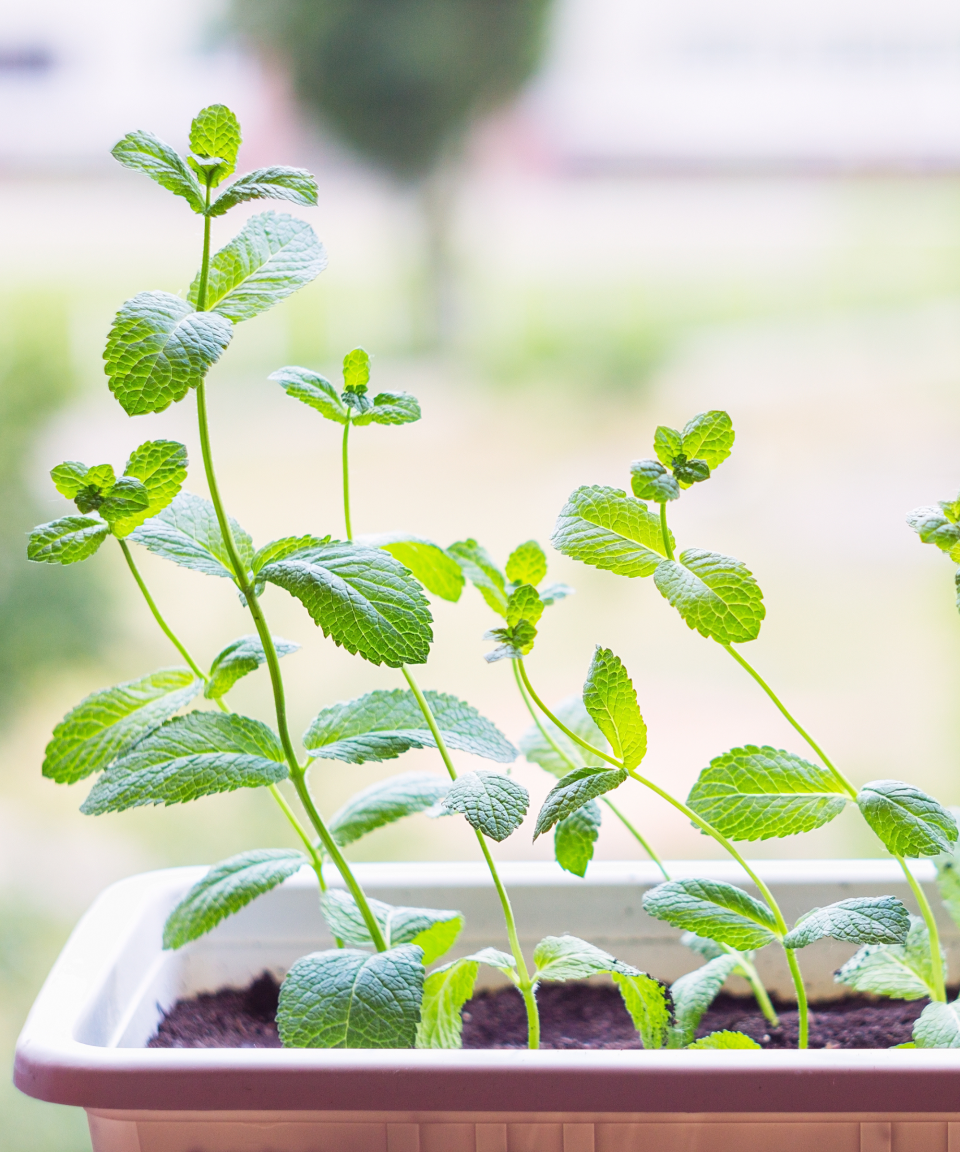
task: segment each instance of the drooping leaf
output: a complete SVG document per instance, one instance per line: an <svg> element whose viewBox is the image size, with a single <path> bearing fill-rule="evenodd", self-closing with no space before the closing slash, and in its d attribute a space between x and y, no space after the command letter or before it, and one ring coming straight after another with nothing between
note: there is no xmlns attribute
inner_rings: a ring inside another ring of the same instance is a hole
<svg viewBox="0 0 960 1152"><path fill-rule="evenodd" d="M902 944L906 942L910 924L909 914L901 901L890 895L877 898L859 897L843 900L822 908L816 908L802 917L783 940L784 947L793 949L802 948L815 941L827 937L846 942L861 944Z"/></svg>
<svg viewBox="0 0 960 1152"><path fill-rule="evenodd" d="M188 802L210 794L232 791L242 787L262 787L286 778L288 771L280 741L270 728L256 720L231 713L195 711L168 721L137 745L100 776L81 808L82 813L94 815L151 804L172 804Z"/></svg>
<svg viewBox="0 0 960 1152"><path fill-rule="evenodd" d="M714 1032L687 1045L687 1049L725 1050L730 1049L760 1049L761 1045L742 1032L727 1030L722 1030Z"/></svg>
<svg viewBox="0 0 960 1152"><path fill-rule="evenodd" d="M371 405L352 419L355 426L364 426L374 423L384 425L400 425L418 421L422 415L418 400L409 393L389 391L376 394Z"/></svg>
<svg viewBox="0 0 960 1152"><path fill-rule="evenodd" d="M960 1001L954 1001L948 1004L935 1001L927 1005L914 1025L912 1035L917 1048L960 1048Z"/></svg>
<svg viewBox="0 0 960 1152"><path fill-rule="evenodd" d="M276 887L307 863L307 859L300 851L285 849L258 849L233 856L215 865L185 895L167 918L163 934L163 949L177 949L207 933L225 918L239 910L260 895Z"/></svg>
<svg viewBox="0 0 960 1152"><path fill-rule="evenodd" d="M736 967L738 958L733 955L725 954L707 962L699 968L681 977L670 986L670 993L674 1010L674 1023L668 1033L668 1048L682 1048L692 1042L701 1019L716 997L724 983Z"/></svg>
<svg viewBox="0 0 960 1152"><path fill-rule="evenodd" d="M507 598L505 578L484 548L471 538L452 544L447 550L460 566L464 575L479 591L490 608L501 616L506 616Z"/></svg>
<svg viewBox="0 0 960 1152"><path fill-rule="evenodd" d="M465 582L461 567L447 552L429 540L408 534L396 533L358 536L357 543L374 548L380 548L388 552L400 563L410 570L416 580L432 593L448 601L455 602L459 599Z"/></svg>
<svg viewBox="0 0 960 1152"><path fill-rule="evenodd" d="M610 649L597 646L583 690L584 706L612 748L614 756L623 761L625 768L630 769L640 764L646 752L647 742L647 729L638 705L636 693L626 670L619 658Z"/></svg>
<svg viewBox="0 0 960 1152"><path fill-rule="evenodd" d="M326 418L340 424L346 423L350 412L342 401L335 387L324 377L310 370L296 366L286 366L269 375L269 379L280 384L288 394L318 411Z"/></svg>
<svg viewBox="0 0 960 1152"><path fill-rule="evenodd" d="M880 944L864 946L836 972L835 979L862 993L885 996L897 999L914 1000L935 995L932 969L929 933L922 918L911 915L909 932L905 944L884 945ZM946 968L946 956L941 948L942 963Z"/></svg>
<svg viewBox="0 0 960 1152"><path fill-rule="evenodd" d="M368 897L368 905L382 932L388 947L411 943L419 946L423 952L423 965L429 965L454 944L463 926L463 915L457 911L395 906ZM340 888L331 888L321 896L321 909L333 935L348 945L372 946L372 940L360 910L351 894Z"/></svg>
<svg viewBox="0 0 960 1152"><path fill-rule="evenodd" d="M209 679L204 689L204 697L214 699L221 697L227 693L239 679L255 670L266 661L266 655L259 635L251 634L238 638L218 653L211 665ZM279 658L298 650L300 645L275 636L272 642Z"/></svg>
<svg viewBox="0 0 960 1152"><path fill-rule="evenodd" d="M598 838L601 821L601 814L599 806L595 800L590 800L570 815L556 824L554 835L554 852L557 863L565 870L582 877L586 874L587 867L594 854L594 844Z"/></svg>
<svg viewBox="0 0 960 1152"><path fill-rule="evenodd" d="M421 948L406 944L378 954L344 948L313 953L296 960L281 985L277 1018L280 1037L286 1048L410 1048L415 1044L424 980Z"/></svg>
<svg viewBox="0 0 960 1152"><path fill-rule="evenodd" d="M907 515L907 522L920 537L922 542L933 544L946 553L956 562L960 563L960 525L946 516L942 507L929 506L915 509Z"/></svg>
<svg viewBox="0 0 960 1152"><path fill-rule="evenodd" d="M88 558L96 552L110 531L109 523L99 517L79 516L68 516L39 526L30 533L27 548L27 558L34 562L68 564L79 562Z"/></svg>
<svg viewBox="0 0 960 1152"><path fill-rule="evenodd" d="M687 800L688 806L726 836L734 840L759 840L806 832L826 824L841 812L849 799L832 773L792 753L766 746L745 745L718 756L702 771Z"/></svg>
<svg viewBox="0 0 960 1152"><path fill-rule="evenodd" d="M302 602L313 620L329 639L372 662L393 667L426 662L433 637L429 605L418 584L401 564L384 551L341 542L310 546L267 564L258 572L261 579L285 589Z"/></svg>
<svg viewBox="0 0 960 1152"><path fill-rule="evenodd" d="M696 415L685 425L682 435L681 450L688 460L699 459L705 462L711 471L728 458L735 439L735 435L730 417L725 411L713 410Z"/></svg>
<svg viewBox="0 0 960 1152"><path fill-rule="evenodd" d="M666 555L659 517L653 514L644 502L618 489L600 486L586 486L577 489L560 512L551 543L564 555L602 569L630 577L640 577L652 575Z"/></svg>
<svg viewBox="0 0 960 1152"><path fill-rule="evenodd" d="M566 934L561 936L547 936L538 943L534 952L535 980L563 981L584 979L603 973L617 973L632 977L640 976L639 970L618 960L610 954L579 938Z"/></svg>
<svg viewBox="0 0 960 1152"><path fill-rule="evenodd" d="M115 317L103 355L110 389L129 416L162 412L172 403L183 399L189 389L197 386L230 342L233 331L232 321L217 313L195 311L187 301L166 292L147 291L127 300Z"/></svg>
<svg viewBox="0 0 960 1152"><path fill-rule="evenodd" d="M227 187L212 204L208 212L209 217L220 216L239 203L260 199L271 199L284 200L310 207L317 204L317 186L315 178L305 170L279 166L258 169L240 177Z"/></svg>
<svg viewBox="0 0 960 1152"><path fill-rule="evenodd" d="M620 786L628 777L625 771L608 767L585 766L571 771L561 778L548 794L540 810L535 828L534 839L550 829L559 821L565 819L590 800Z"/></svg>
<svg viewBox="0 0 960 1152"><path fill-rule="evenodd" d="M327 254L308 222L287 215L265 212L249 219L239 233L211 259L205 295L204 307L237 323L251 318L265 311L316 278L327 266ZM199 272L190 287L187 299L196 308L201 278Z"/></svg>
<svg viewBox="0 0 960 1152"><path fill-rule="evenodd" d="M631 488L634 496L641 500L664 503L678 498L680 490L677 481L659 461L645 459L636 461L631 464Z"/></svg>
<svg viewBox="0 0 960 1152"><path fill-rule="evenodd" d="M314 756L354 763L392 759L412 748L436 747L436 743L414 694L408 690L376 690L356 699L323 709L311 723L303 737L304 745ZM500 763L509 763L516 759L517 751L495 726L470 705L448 694L426 691L424 695L446 744L455 749L472 753Z"/></svg>
<svg viewBox="0 0 960 1152"><path fill-rule="evenodd" d="M419 773L409 773L376 782L356 794L329 819L328 827L336 842L342 846L352 843L373 830L407 816L434 808L448 792L451 782L434 775Z"/></svg>
<svg viewBox="0 0 960 1152"><path fill-rule="evenodd" d="M737 887L723 882L698 879L685 879L663 883L643 894L643 907L647 913L678 928L686 929L741 950L757 949L773 941L776 933L776 920L767 906Z"/></svg>
<svg viewBox="0 0 960 1152"><path fill-rule="evenodd" d="M698 549L688 549L681 554L678 560L664 560L654 572L654 582L661 593L678 611L690 628L723 644L743 643L757 638L765 612L761 591L751 572L739 560Z"/></svg>
<svg viewBox="0 0 960 1152"><path fill-rule="evenodd" d="M575 768L585 766L586 751L544 716L540 722L553 741L562 750L562 755L546 740L538 725L532 725L522 734L519 744L521 752L528 761L536 763L556 776L562 777ZM561 701L553 710L555 716L570 730L594 748L609 754L611 750L606 740L588 713L580 696L573 696Z"/></svg>
<svg viewBox="0 0 960 1152"><path fill-rule="evenodd" d="M187 454L185 446L179 442L166 440L144 442L131 453L124 470L124 476L139 480L147 490L148 500L146 507L128 515L115 517L112 524L114 534L121 537L126 536L149 518L156 515L169 505L179 492L187 474Z"/></svg>
<svg viewBox="0 0 960 1152"><path fill-rule="evenodd" d="M204 196L200 184L181 156L172 148L152 134L145 131L136 131L127 134L113 148L111 153L115 159L128 168L144 173L163 187L186 200L194 212L202 214L204 210Z"/></svg>
<svg viewBox="0 0 960 1152"><path fill-rule="evenodd" d="M185 668L170 668L158 671L140 679L126 682L92 693L66 715L56 727L46 749L42 771L44 776L60 783L73 783L107 767L146 737L192 700L201 689L203 683Z"/></svg>
<svg viewBox="0 0 960 1152"><path fill-rule="evenodd" d="M213 503L187 492L181 492L165 509L131 533L131 540L152 552L181 566L213 576L234 579L230 557L223 539ZM253 549L251 537L231 518L229 522L232 536L242 563L249 569L253 561Z"/></svg>
<svg viewBox="0 0 960 1152"><path fill-rule="evenodd" d="M529 540L517 547L509 556L505 570L507 580L516 585L526 584L537 586L547 575L547 560L542 548L535 540Z"/></svg>
<svg viewBox="0 0 960 1152"><path fill-rule="evenodd" d="M913 858L935 856L951 850L957 840L958 830L956 821L949 811L927 794L906 783L890 780L880 780L865 784L857 797L857 803L864 818L892 854Z"/></svg>
<svg viewBox="0 0 960 1152"><path fill-rule="evenodd" d="M446 812L463 814L471 826L497 842L503 841L521 824L529 804L529 794L523 786L508 776L487 769L463 774L454 782L443 801Z"/></svg>
<svg viewBox="0 0 960 1152"><path fill-rule="evenodd" d="M189 138L190 148L195 155L204 159L219 158L223 163L216 168L211 184L215 188L234 172L238 152L241 142L241 134L239 122L233 112L223 104L214 104L203 109L192 121Z"/></svg>
<svg viewBox="0 0 960 1152"><path fill-rule="evenodd" d="M942 854L935 861L937 885L942 902L955 924L960 928L960 854L956 847L950 852Z"/></svg>
<svg viewBox="0 0 960 1152"><path fill-rule="evenodd" d="M665 986L645 973L630 975L614 971L611 976L617 986L645 1049L657 1050L664 1047L670 1020L670 1015Z"/></svg>
<svg viewBox="0 0 960 1152"><path fill-rule="evenodd" d="M479 962L466 957L439 968L425 977L420 1022L417 1029L416 1044L417 1049L459 1049L462 1045L462 1007L472 995L479 969Z"/></svg>

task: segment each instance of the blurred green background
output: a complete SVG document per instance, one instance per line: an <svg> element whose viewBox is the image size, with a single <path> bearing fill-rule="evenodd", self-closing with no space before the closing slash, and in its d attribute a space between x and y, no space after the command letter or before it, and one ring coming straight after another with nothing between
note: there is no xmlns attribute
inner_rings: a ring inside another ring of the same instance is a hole
<svg viewBox="0 0 960 1152"><path fill-rule="evenodd" d="M449 136L460 156L445 193L442 324L423 320L436 302L421 184L391 178L298 110L290 83L255 115L240 169L271 161L309 164L320 176L319 208L300 210L328 245L330 269L300 295L243 327L210 379L214 445L227 506L259 543L290 532L341 533L338 432L265 379L283 363L309 364L335 379L342 354L360 344L374 355L373 387L413 391L425 418L408 428L363 428L353 438L353 519L357 532L412 530L444 545L473 534L500 560L530 536L546 544L564 498L581 482L628 486L630 460L649 455L656 423L678 425L705 408L726 407L739 434L732 458L670 511L677 540L742 557L765 589L768 617L748 655L855 780L902 776L958 804L960 634L950 564L909 532L903 515L914 506L954 496L960 483L960 180L946 174L571 172L538 160L489 119ZM100 363L104 335L120 302L142 288L185 289L199 260L200 226L185 206L142 178L97 164L47 171L16 164L0 171L0 242L7 282L0 318L0 740L0 1048L8 1057L31 1000L72 925L102 886L139 870L215 860L248 847L290 844L287 826L265 794L218 796L188 807L88 818L77 812L87 786L65 789L40 778L43 749L54 723L88 691L179 661L150 618L114 548L67 570L28 565L22 552L28 529L67 510L46 476L64 458L118 464L145 438L181 438L199 460L190 399L157 417L128 420L110 397ZM683 626L651 586L571 564L548 549L552 577L574 584L578 595L547 612L528 671L548 701L578 692L595 643L612 646L631 669L650 731L649 774L683 794L712 755L746 741L799 749L795 736L733 662ZM421 683L466 697L516 740L527 725L507 664L485 665L482 633L495 622L470 588L459 604L436 603L436 642ZM295 732L324 704L401 682L398 673L364 664L324 641L296 603L274 588L264 599L273 630L304 645L284 662ZM162 609L202 662L249 627L230 588L142 554L142 570ZM32 1101L0 1086L0 1120L9 1152L78 1152L89 1147L82 1114ZM473 859L475 846L457 823L418 817L367 838L351 852L357 858ZM711 856L713 844L642 794L624 794L623 807L666 857ZM756 856L878 854L859 821L843 817L811 836L752 846ZM425 751L384 766L317 765L311 783L325 811L380 775L438 765ZM237 709L271 718L263 672L245 679L230 698ZM496 851L501 858L549 858L526 825ZM608 825L597 848L601 859L633 856L632 842ZM531 790L534 812L551 781L522 762L513 771ZM244 210L214 224L218 246L238 229ZM182 147L191 109L168 135ZM125 128L153 127L131 106ZM195 469L187 486L205 495L202 473Z"/></svg>

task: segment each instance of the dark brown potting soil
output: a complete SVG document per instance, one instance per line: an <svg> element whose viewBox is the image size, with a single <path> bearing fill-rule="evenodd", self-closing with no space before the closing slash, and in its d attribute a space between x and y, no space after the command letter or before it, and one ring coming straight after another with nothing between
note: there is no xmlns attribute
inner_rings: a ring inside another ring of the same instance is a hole
<svg viewBox="0 0 960 1152"><path fill-rule="evenodd" d="M162 1020L148 1047L280 1047L275 1020L279 988L273 977L266 972L245 989L227 988L178 1001ZM554 1049L634 1049L642 1046L617 989L609 985L571 983L542 985L538 991L543 1047ZM811 1005L809 1046L813 1048L886 1048L911 1040L912 1025L928 1001L897 1001L853 997ZM463 1047L468 1048L523 1048L526 1044L526 1017L522 1000L512 987L478 993L463 1009ZM721 994L702 1019L697 1036L724 1029L744 1032L766 1048L791 1048L797 1046L797 1013L794 1007L775 1003L782 1025L771 1029L752 999Z"/></svg>

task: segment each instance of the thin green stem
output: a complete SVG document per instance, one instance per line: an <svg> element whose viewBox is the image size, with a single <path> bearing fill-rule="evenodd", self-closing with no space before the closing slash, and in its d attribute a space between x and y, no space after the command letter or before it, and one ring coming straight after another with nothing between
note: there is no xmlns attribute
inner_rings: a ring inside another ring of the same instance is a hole
<svg viewBox="0 0 960 1152"><path fill-rule="evenodd" d="M203 249L199 283L198 287L196 308L198 312L205 310L207 284L209 275L211 227L211 217L205 213L204 218ZM205 200L205 208L209 210L211 193L211 173L207 178Z"/></svg>
<svg viewBox="0 0 960 1152"><path fill-rule="evenodd" d="M593 755L622 770L623 766L621 762L596 748L580 737L555 716L540 698L531 684L522 658L518 658L514 662L518 668L523 685L531 698L546 717L570 739Z"/></svg>
<svg viewBox="0 0 960 1152"><path fill-rule="evenodd" d="M343 432L342 449L343 502L346 537L348 541L352 541L352 534L350 510L349 463L348 439L351 422L351 412L348 410Z"/></svg>
<svg viewBox="0 0 960 1152"><path fill-rule="evenodd" d="M798 1039L798 1048L805 1050L808 1046L808 1037L809 1015L807 998L802 976L796 956L795 951L790 949L784 949L797 995L798 1001L799 1032Z"/></svg>
<svg viewBox="0 0 960 1152"><path fill-rule="evenodd" d="M898 855L896 858L912 890L929 933L931 961L931 974L934 991L933 999L943 1003L947 1000L939 934L932 909L921 886L912 873L906 861Z"/></svg>
<svg viewBox="0 0 960 1152"><path fill-rule="evenodd" d="M613 813L633 836L667 881L671 879L662 861L646 840L631 822L614 804L607 796L601 796L601 800Z"/></svg>
<svg viewBox="0 0 960 1152"><path fill-rule="evenodd" d="M780 1027L780 1021L764 986L754 965L741 954L739 965L743 972L753 992L759 1006L764 1016L773 1028ZM736 950L722 944L724 950L730 953Z"/></svg>
<svg viewBox="0 0 960 1152"><path fill-rule="evenodd" d="M660 503L660 520L662 536L666 558L672 561L674 557L667 520L666 509L666 502Z"/></svg>

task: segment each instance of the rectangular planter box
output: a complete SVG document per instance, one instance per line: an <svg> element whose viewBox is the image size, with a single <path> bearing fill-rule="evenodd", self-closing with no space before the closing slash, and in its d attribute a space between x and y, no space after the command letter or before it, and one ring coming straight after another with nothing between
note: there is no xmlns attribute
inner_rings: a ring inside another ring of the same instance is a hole
<svg viewBox="0 0 960 1152"><path fill-rule="evenodd" d="M708 1152L815 1149L819 1152L960 1152L960 1051L499 1051L146 1049L162 1013L179 997L248 981L267 968L280 977L298 956L333 944L319 913L316 880L307 869L177 953L161 951L161 927L171 908L206 869L180 868L136 876L106 889L76 928L42 990L18 1042L14 1083L32 1097L87 1109L95 1152L658 1152ZM651 864L598 862L581 881L549 863L502 864L528 957L541 936L569 931L668 981L697 966L697 957L679 944L679 932L643 913L640 899L661 877ZM357 873L368 893L390 903L460 909L467 921L455 955L506 942L499 905L482 864L391 864L357 865ZM909 888L894 861L766 861L755 865L791 920L810 908L857 895L896 895L912 906ZM831 975L854 947L821 940L800 955L812 998L842 994ZM741 870L725 861L671 864L673 877L702 876L743 884ZM768 988L789 997L791 987L783 959L771 947L759 955L759 968ZM955 973L960 956L958 932L943 912L940 922ZM913 866L939 911L931 863Z"/></svg>

